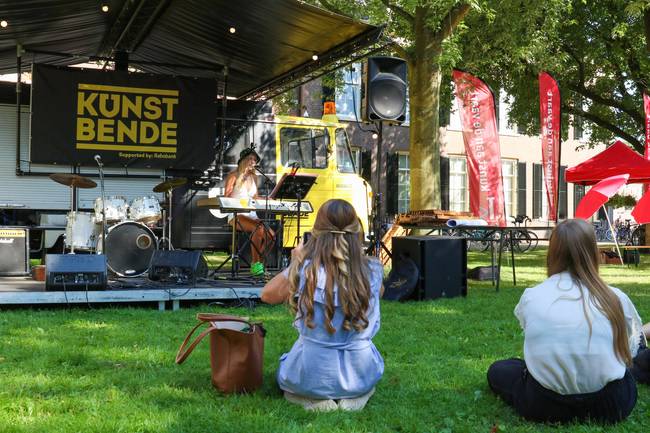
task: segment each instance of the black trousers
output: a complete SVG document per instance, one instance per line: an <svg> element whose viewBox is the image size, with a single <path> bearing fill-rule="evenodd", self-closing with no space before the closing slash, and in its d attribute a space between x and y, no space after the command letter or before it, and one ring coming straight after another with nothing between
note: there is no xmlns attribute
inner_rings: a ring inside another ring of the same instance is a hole
<svg viewBox="0 0 650 433"><path fill-rule="evenodd" d="M624 419L630 414L637 401L637 392L636 383L629 369L623 378L609 383L602 389L593 393L569 395L563 395L547 389L538 383L528 372L524 360L513 358L506 360L498 361L491 365L487 374L488 383L491 389L524 418L532 421L545 422L565 422L589 420L604 423L615 423Z"/></svg>

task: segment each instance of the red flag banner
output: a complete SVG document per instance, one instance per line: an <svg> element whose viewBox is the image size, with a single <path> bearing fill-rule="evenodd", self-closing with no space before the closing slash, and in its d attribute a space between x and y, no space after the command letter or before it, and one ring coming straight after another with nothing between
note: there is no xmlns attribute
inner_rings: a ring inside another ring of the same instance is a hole
<svg viewBox="0 0 650 433"><path fill-rule="evenodd" d="M456 88L456 96L460 112L463 131L463 137L467 158L469 187L470 191L470 210L476 216L485 220L491 225L506 226L505 206L499 140L496 122L496 114L494 96L491 90L483 81L468 73L454 69L453 76Z"/></svg>
<svg viewBox="0 0 650 433"><path fill-rule="evenodd" d="M560 151L560 92L557 83L552 76L545 72L539 72L539 89L540 115L542 150L542 159L545 185L547 194L548 210L547 220L551 221L557 221L558 185L559 177Z"/></svg>
<svg viewBox="0 0 650 433"><path fill-rule="evenodd" d="M645 108L645 155L644 153L645 159L650 159L650 95L644 92L643 95L643 108Z"/></svg>

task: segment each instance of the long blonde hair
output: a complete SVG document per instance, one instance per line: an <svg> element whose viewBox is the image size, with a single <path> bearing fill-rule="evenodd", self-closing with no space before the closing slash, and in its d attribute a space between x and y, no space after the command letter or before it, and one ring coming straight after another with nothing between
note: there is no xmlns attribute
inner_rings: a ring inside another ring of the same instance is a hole
<svg viewBox="0 0 650 433"><path fill-rule="evenodd" d="M257 174L254 169L252 172L247 172L247 167L245 166L245 162L250 155L247 156L239 160L237 167L235 170L236 174L235 185L236 188L241 188L245 183L249 178L253 184L257 185Z"/></svg>
<svg viewBox="0 0 650 433"><path fill-rule="evenodd" d="M361 237L362 227L352 205L345 200L333 199L324 203L319 210L312 231L312 236L304 246L301 256L294 260L289 268L290 293L289 304L294 313L299 312L309 328L314 328L314 297L318 280L318 272L322 268L326 274L325 287L325 327L330 334L337 332L332 323L335 311L334 286L338 286L338 302L342 309L344 317L343 329L360 331L368 326L367 312L370 298L369 267L369 258L364 255ZM305 286L296 301L295 296L299 288L301 270L304 265ZM305 265L306 259L310 262Z"/></svg>
<svg viewBox="0 0 650 433"><path fill-rule="evenodd" d="M628 343L627 329L623 309L619 298L599 276L599 253L597 247L594 229L590 224L581 219L572 219L561 222L557 225L551 234L547 256L547 271L548 277L567 270L580 290L584 313L589 325L590 335L592 331L592 324L587 312L586 297L582 287L586 287L589 293L589 301L606 316L612 326L614 350L618 359L630 366L632 359Z"/></svg>

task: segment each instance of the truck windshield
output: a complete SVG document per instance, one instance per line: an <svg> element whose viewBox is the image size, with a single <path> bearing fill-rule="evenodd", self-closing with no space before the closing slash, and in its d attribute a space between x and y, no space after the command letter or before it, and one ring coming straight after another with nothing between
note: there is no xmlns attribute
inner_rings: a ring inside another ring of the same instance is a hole
<svg viewBox="0 0 650 433"><path fill-rule="evenodd" d="M336 144L337 166L339 172L344 173L355 173L355 170L347 136L343 128L338 128L336 131Z"/></svg>
<svg viewBox="0 0 650 433"><path fill-rule="evenodd" d="M298 128L286 127L281 129L280 133L281 155L281 161L284 166L288 166L294 163L298 163L303 168L327 168L327 161L329 140L327 130L323 128Z"/></svg>

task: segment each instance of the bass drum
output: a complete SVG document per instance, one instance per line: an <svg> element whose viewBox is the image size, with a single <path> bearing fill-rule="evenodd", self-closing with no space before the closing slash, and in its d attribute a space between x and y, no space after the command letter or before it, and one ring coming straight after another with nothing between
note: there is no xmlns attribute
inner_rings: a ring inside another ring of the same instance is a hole
<svg viewBox="0 0 650 433"><path fill-rule="evenodd" d="M126 221L110 227L106 236L106 240L107 252L106 257L108 269L118 276L125 277L137 277L146 274L150 266L150 261L157 247L157 240L152 230L143 224L132 221ZM97 247L97 251L103 253L104 249L103 244L103 238L100 237Z"/></svg>

